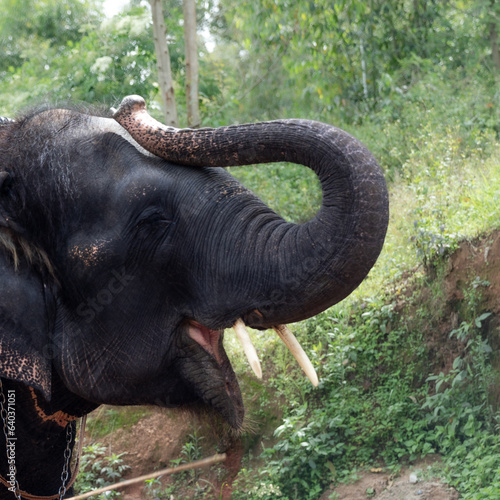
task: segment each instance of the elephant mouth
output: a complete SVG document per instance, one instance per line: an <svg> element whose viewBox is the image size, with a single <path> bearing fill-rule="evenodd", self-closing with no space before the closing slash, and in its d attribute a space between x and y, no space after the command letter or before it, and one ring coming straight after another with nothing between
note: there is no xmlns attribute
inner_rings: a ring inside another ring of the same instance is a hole
<svg viewBox="0 0 500 500"><path fill-rule="evenodd" d="M188 323L188 335L196 342L216 360L219 365L222 365L222 358L219 347L220 343L220 338L222 334L222 330L213 330L191 319Z"/></svg>
<svg viewBox="0 0 500 500"><path fill-rule="evenodd" d="M223 357L220 352L219 343L223 330L217 330L211 329L194 320L190 320L188 328L189 336L214 358L222 367L222 361ZM293 334L286 325L275 325L273 329L293 355L300 366L313 385L317 386L319 382L315 369L304 351ZM239 318L234 323L232 327L237 337L241 344L243 351L254 374L260 379L262 378L262 371L259 358L243 319ZM258 311L255 312L260 315Z"/></svg>
<svg viewBox="0 0 500 500"><path fill-rule="evenodd" d="M235 429L240 429L243 423L244 415L244 410L241 392L233 369L223 346L224 329L212 329L194 320L189 320L184 323L184 342L187 348L182 359L180 371L182 376L202 402L214 409Z"/></svg>

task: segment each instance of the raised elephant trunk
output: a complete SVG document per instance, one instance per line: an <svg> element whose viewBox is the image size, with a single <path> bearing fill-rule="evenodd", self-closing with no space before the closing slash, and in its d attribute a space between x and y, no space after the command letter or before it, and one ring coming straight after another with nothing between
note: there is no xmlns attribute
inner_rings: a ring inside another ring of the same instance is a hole
<svg viewBox="0 0 500 500"><path fill-rule="evenodd" d="M143 148L160 157L180 165L222 167L286 161L304 165L312 169L320 179L323 196L321 209L313 219L301 225L292 224L275 218L260 226L257 232L245 238L252 247L256 256L255 266L261 271L258 279L249 280L247 296L255 295L252 303L239 315L248 326L263 328L299 321L315 315L345 298L362 282L375 262L382 248L388 222L388 195L383 174L372 154L357 140L342 130L319 122L306 120L282 120L217 128L196 130L167 128L148 115L143 98L136 96L130 96L124 99L114 117Z"/></svg>

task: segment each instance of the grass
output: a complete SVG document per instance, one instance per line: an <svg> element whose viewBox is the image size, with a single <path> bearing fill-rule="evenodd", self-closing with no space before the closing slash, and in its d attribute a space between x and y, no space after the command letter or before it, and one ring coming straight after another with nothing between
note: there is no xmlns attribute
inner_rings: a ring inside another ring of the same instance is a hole
<svg viewBox="0 0 500 500"><path fill-rule="evenodd" d="M136 406L126 407L101 406L90 414L87 420L86 429L87 437L92 441L98 440L120 428L129 429L144 417L150 414L151 410L145 407L134 407Z"/></svg>
<svg viewBox="0 0 500 500"><path fill-rule="evenodd" d="M321 193L319 180L312 170L302 166L286 163L277 163L264 165L240 167L230 169L231 174L253 191L269 206L288 221L298 223L306 222L314 215L321 205Z"/></svg>
<svg viewBox="0 0 500 500"><path fill-rule="evenodd" d="M459 241L466 239L472 239L484 232L500 227L500 172L498 168L500 161L500 147L496 146L489 157L485 158L474 156L465 157L458 155L451 160L443 159L434 172L426 171L416 174L411 173L419 168L415 159L406 165L407 179L399 179L390 186L390 195L391 217L387 236L383 251L368 280L363 283L356 295L370 295L390 282L399 279L404 272L425 264L436 256L454 249ZM452 135L446 138L452 147L457 138Z"/></svg>

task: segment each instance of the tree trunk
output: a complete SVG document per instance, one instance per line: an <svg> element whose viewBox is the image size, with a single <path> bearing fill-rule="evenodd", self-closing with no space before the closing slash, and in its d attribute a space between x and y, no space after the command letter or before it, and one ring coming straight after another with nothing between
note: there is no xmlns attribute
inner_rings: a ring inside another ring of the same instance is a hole
<svg viewBox="0 0 500 500"><path fill-rule="evenodd" d="M360 34L360 43L359 47L360 47L361 60L362 76L362 80L363 92L365 100L368 100L369 94L368 95L367 76L365 54L362 36Z"/></svg>
<svg viewBox="0 0 500 500"><path fill-rule="evenodd" d="M184 0L183 4L184 18L185 54L186 84L186 94L187 110L188 126L194 128L199 127L200 123L198 85L198 64L197 41L196 16L196 9L195 0Z"/></svg>
<svg viewBox="0 0 500 500"><path fill-rule="evenodd" d="M489 25L489 34L492 56L492 60L494 68L498 74L500 71L500 53L498 41L498 21L496 13L495 4L495 0L491 0L492 19Z"/></svg>
<svg viewBox="0 0 500 500"><path fill-rule="evenodd" d="M165 123L170 126L178 127L178 118L173 83L168 46L166 38L166 31L161 0L150 0L152 12L154 36L155 48L157 60L158 78L164 109Z"/></svg>

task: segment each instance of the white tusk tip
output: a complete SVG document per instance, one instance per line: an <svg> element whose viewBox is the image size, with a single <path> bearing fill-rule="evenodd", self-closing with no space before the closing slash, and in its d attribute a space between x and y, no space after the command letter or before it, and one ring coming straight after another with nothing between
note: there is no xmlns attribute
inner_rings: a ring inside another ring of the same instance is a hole
<svg viewBox="0 0 500 500"><path fill-rule="evenodd" d="M260 363L255 349L252 343L248 332L244 323L241 319L238 319L233 326L235 332L242 345L243 349L251 368L256 376L260 379L262 379L262 371Z"/></svg>
<svg viewBox="0 0 500 500"><path fill-rule="evenodd" d="M286 325L278 325L273 327L273 328L295 358L315 388L319 385L317 374L311 362L293 334Z"/></svg>
<svg viewBox="0 0 500 500"><path fill-rule="evenodd" d="M260 363L257 359L256 361L255 361L251 363L251 367L253 371L257 378L262 379L262 371Z"/></svg>

